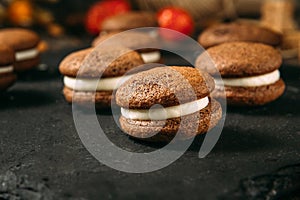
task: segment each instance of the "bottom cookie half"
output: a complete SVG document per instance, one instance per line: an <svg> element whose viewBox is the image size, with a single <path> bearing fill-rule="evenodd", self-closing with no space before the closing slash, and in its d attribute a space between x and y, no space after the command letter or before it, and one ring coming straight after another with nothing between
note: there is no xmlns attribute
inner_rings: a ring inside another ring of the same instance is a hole
<svg viewBox="0 0 300 200"><path fill-rule="evenodd" d="M275 100L281 96L284 92L285 88L285 84L281 78L280 80L279 80L273 84L264 86L256 87L233 87L225 86L225 92L219 92L217 88L212 92L212 96L215 98L224 98L224 93L226 97L228 105L241 106L257 106L266 104Z"/></svg>
<svg viewBox="0 0 300 200"><path fill-rule="evenodd" d="M207 107L203 109L199 112L184 116L176 118L168 119L160 121L152 120L136 120L128 119L122 116L120 118L120 124L124 132L133 137L142 140L158 142L168 142L172 140L176 134L180 134L178 136L179 140L189 139L196 135L205 133L217 125L222 116L222 109L220 104L215 100L211 99L211 103Z"/></svg>
<svg viewBox="0 0 300 200"><path fill-rule="evenodd" d="M29 70L34 68L37 67L37 66L40 62L40 58L38 55L38 57L31 59L21 61L17 61L14 66L15 67L15 71L17 72L21 72Z"/></svg>
<svg viewBox="0 0 300 200"><path fill-rule="evenodd" d="M71 103L75 103L81 105L90 105L95 104L96 108L110 108L111 104L116 104L113 102L115 102L114 98L113 91L101 91L91 92L79 91L75 91L67 87L64 87L63 92L64 95L67 102Z"/></svg>

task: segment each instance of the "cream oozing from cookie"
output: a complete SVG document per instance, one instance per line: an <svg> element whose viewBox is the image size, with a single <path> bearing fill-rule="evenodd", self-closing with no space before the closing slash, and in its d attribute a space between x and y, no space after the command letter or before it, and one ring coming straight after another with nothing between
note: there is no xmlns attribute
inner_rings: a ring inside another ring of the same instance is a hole
<svg viewBox="0 0 300 200"><path fill-rule="evenodd" d="M273 83L277 82L280 78L280 74L279 70L277 70L273 71L273 72L257 76L248 77L236 78L223 78L222 81L217 79L215 79L216 88L217 87L223 85L222 82L223 80L224 86L239 87L256 87L273 84Z"/></svg>
<svg viewBox="0 0 300 200"><path fill-rule="evenodd" d="M161 55L159 51L153 51L155 52L151 52L141 53L141 57L142 57L145 63L151 63L159 61L161 57Z"/></svg>
<svg viewBox="0 0 300 200"><path fill-rule="evenodd" d="M10 66L0 67L0 74L8 73L13 72L13 68L14 69L12 65L8 65Z"/></svg>
<svg viewBox="0 0 300 200"><path fill-rule="evenodd" d="M122 116L129 119L140 120L162 120L179 117L191 114L199 111L206 107L209 103L209 99L210 98L206 97L201 99L187 103L175 106L168 107L162 108L139 109L133 109L121 108L121 112Z"/></svg>
<svg viewBox="0 0 300 200"><path fill-rule="evenodd" d="M128 76L116 77L108 78L94 79L78 78L74 78L66 76L64 78L64 82L65 86L73 90L82 91L109 91L117 89L120 85L130 78L131 78L132 75L126 75Z"/></svg>
<svg viewBox="0 0 300 200"><path fill-rule="evenodd" d="M37 48L34 48L26 50L16 52L15 57L16 57L16 61L22 61L35 58L37 55L38 57L39 52Z"/></svg>

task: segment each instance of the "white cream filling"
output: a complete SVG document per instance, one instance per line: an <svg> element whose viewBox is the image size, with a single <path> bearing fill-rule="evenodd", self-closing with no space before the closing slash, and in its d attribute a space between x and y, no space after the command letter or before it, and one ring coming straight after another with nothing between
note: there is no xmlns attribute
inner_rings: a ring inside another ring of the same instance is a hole
<svg viewBox="0 0 300 200"><path fill-rule="evenodd" d="M151 63L159 61L161 57L161 55L159 51L157 51L153 52L141 53L141 57L142 57L145 63Z"/></svg>
<svg viewBox="0 0 300 200"><path fill-rule="evenodd" d="M276 71L262 75L250 77L236 78L224 78L222 79L224 84L224 86L243 87L256 87L273 84L273 83L277 82L280 78L280 74L279 70L274 70ZM218 86L223 85L221 80L215 79L215 83L217 87Z"/></svg>
<svg viewBox="0 0 300 200"><path fill-rule="evenodd" d="M109 78L93 79L77 78L73 78L66 76L64 78L64 83L65 85L73 90L82 91L109 91L117 89L120 85L130 78L133 75L129 75L127 76L117 77Z"/></svg>
<svg viewBox="0 0 300 200"><path fill-rule="evenodd" d="M32 49L21 51L16 52L15 57L16 57L16 61L21 61L31 59L36 57L39 53L39 52L37 48L34 48Z"/></svg>
<svg viewBox="0 0 300 200"><path fill-rule="evenodd" d="M133 109L121 108L121 113L124 117L129 119L144 120L162 120L179 117L191 114L201 110L202 109L206 107L209 103L209 99L210 98L207 97L191 102L175 106L168 107L164 108L157 108L143 109L145 110L139 109Z"/></svg>
<svg viewBox="0 0 300 200"><path fill-rule="evenodd" d="M6 73L13 72L13 68L14 70L13 66L9 65L11 66L0 67L0 74Z"/></svg>

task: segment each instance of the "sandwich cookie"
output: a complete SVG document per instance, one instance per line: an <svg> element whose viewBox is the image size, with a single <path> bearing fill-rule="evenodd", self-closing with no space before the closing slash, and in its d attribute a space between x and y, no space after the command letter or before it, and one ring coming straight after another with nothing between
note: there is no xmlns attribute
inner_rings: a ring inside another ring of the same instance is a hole
<svg viewBox="0 0 300 200"><path fill-rule="evenodd" d="M59 67L60 72L64 75L64 86L63 93L67 102L71 103L72 102L83 105L86 104L95 103L97 108L108 108L114 100L113 91L124 81L131 77L134 72L133 68L137 67L144 64L143 60L138 53L123 47L115 47L113 48L106 48L105 50L99 49L92 49L92 48L79 51L73 53L64 58ZM112 56L117 56L122 54L126 53L119 57L111 63ZM130 51L129 54L125 52ZM101 79L99 78L102 73Z"/></svg>
<svg viewBox="0 0 300 200"><path fill-rule="evenodd" d="M271 46L259 43L237 42L230 43L225 43L208 49L207 52L216 66L212 68L212 62L206 59L206 55L202 54L196 60L195 66L208 72L213 75L217 74L218 69L223 81L225 92L221 92L221 80L217 79L215 80L216 88L211 95L217 98L227 98L227 103L231 105L249 105L247 106L263 105L275 100L281 96L285 89L285 84L280 77L279 69L282 63L282 57L279 51Z"/></svg>
<svg viewBox="0 0 300 200"><path fill-rule="evenodd" d="M116 15L109 17L102 22L100 29L102 34L104 33L119 32L120 32L131 29L145 27L157 27L157 22L156 17L154 13L146 12L140 12L137 11L133 12L128 12Z"/></svg>
<svg viewBox="0 0 300 200"><path fill-rule="evenodd" d="M40 39L38 35L34 32L33 31L19 28L8 28L6 29L1 29L0 32L0 39L1 43L5 44L11 47L15 52L15 71L20 72L28 70L33 68L37 66L38 65L40 60L39 55L38 44L40 43Z"/></svg>
<svg viewBox="0 0 300 200"><path fill-rule="evenodd" d="M204 48L208 48L217 45L228 42L242 41L247 42L255 42L267 44L272 46L276 46L280 45L281 41L281 34L275 32L270 29L257 25L253 23L249 23L243 22L245 23L232 22L234 23L223 23L212 26L203 31L198 37L198 41Z"/></svg>
<svg viewBox="0 0 300 200"><path fill-rule="evenodd" d="M16 75L13 73L14 69L13 64L15 59L15 55L14 51L10 47L3 45L0 48L0 91L6 90L9 87L14 83L16 79Z"/></svg>
<svg viewBox="0 0 300 200"><path fill-rule="evenodd" d="M120 124L123 131L131 136L142 140L153 141L169 141L178 133L179 139L187 139L199 134L205 133L217 124L221 117L222 111L220 104L209 96L210 92L214 89L214 82L211 76L206 73L194 68L188 67L158 67L153 69L143 72L137 74L131 78L119 87L116 93L116 102L121 108Z"/></svg>
<svg viewBox="0 0 300 200"><path fill-rule="evenodd" d="M128 31L130 32L124 32L115 36L116 33L111 33L99 36L92 42L92 46L96 47L98 45L102 43L106 40L110 38L111 38L108 42L104 42L108 45L114 46L118 45L121 45L132 49L140 53L145 63L161 63L162 61L161 54L159 50L158 49L144 48L142 47L156 46L160 46L158 45L158 41L156 38L152 37L145 33L133 31Z"/></svg>

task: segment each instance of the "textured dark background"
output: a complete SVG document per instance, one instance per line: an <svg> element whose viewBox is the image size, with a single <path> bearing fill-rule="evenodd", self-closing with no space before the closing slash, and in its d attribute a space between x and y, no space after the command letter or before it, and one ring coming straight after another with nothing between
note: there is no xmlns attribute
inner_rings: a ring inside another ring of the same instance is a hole
<svg viewBox="0 0 300 200"><path fill-rule="evenodd" d="M151 199L155 198L176 199L266 199L266 195L272 199L299 199L300 184L300 147L300 66L293 64L285 64L282 68L282 75L287 84L285 95L277 101L266 106L253 108L229 108L223 132L215 148L206 158L200 160L197 156L201 136L184 155L170 166L155 172L144 174L130 174L119 172L101 164L89 154L82 144L76 132L72 117L71 106L65 102L61 93L62 85L62 80L57 70L58 62L71 51L88 45L89 40L64 38L55 43L54 47L43 56L42 60L49 68L44 71L37 70L20 76L20 80L8 91L1 95L0 114L0 199L134 199ZM146 149L153 150L157 148L133 141L126 136L111 123L113 119L109 114L98 114L104 127L113 140L131 150ZM182 62L170 57L169 64ZM52 39L44 38L52 43Z"/></svg>

